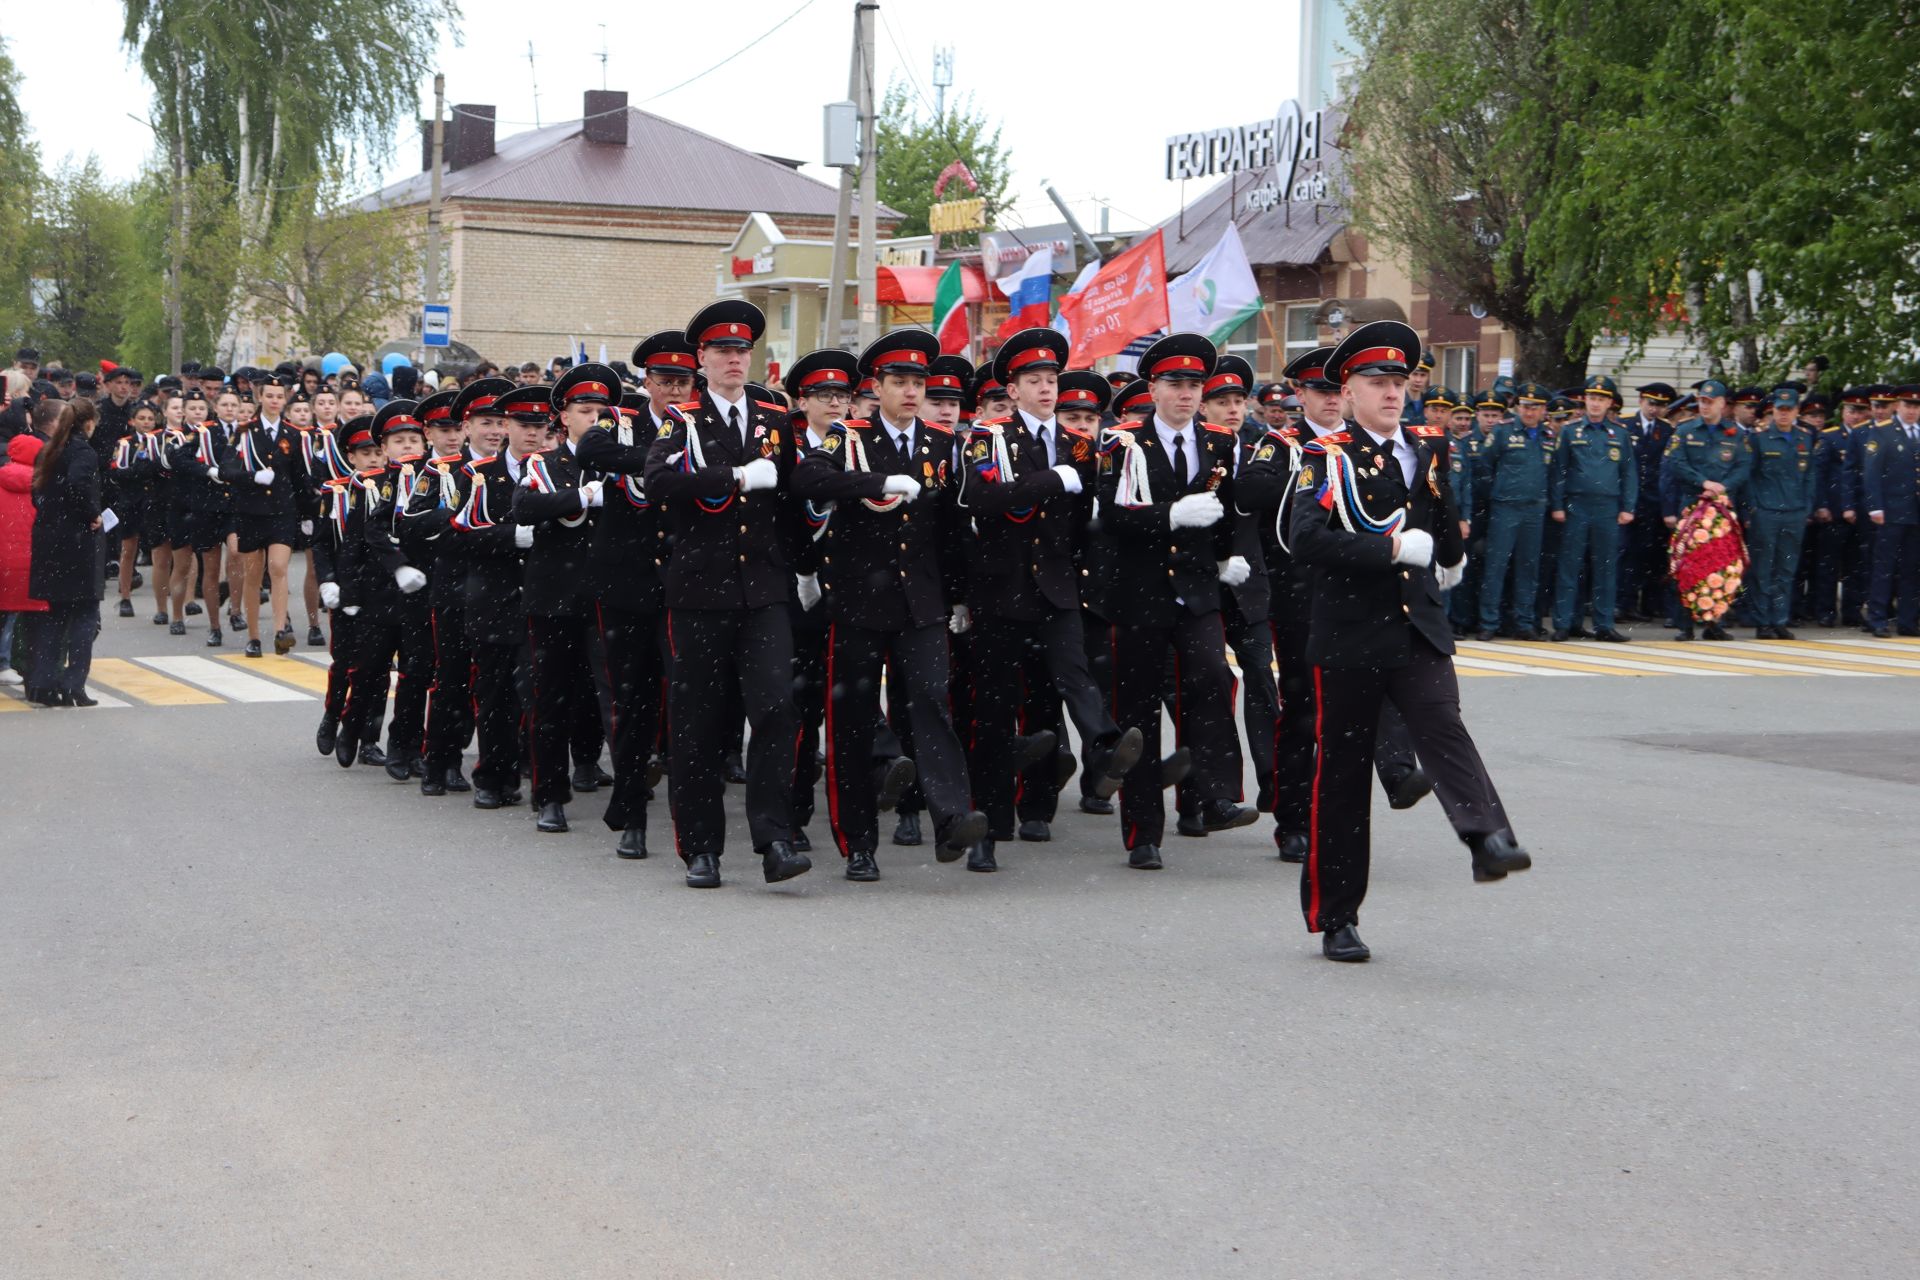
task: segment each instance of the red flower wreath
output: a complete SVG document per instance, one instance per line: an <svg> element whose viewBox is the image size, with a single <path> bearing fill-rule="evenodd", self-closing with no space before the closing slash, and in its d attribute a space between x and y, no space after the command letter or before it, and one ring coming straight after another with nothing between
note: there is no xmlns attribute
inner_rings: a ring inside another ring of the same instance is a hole
<svg viewBox="0 0 1920 1280"><path fill-rule="evenodd" d="M1672 535L1669 546L1669 567L1681 600L1693 617L1703 622L1715 622L1727 613L1740 589L1749 562L1741 525L1723 494L1702 498L1682 516Z"/></svg>

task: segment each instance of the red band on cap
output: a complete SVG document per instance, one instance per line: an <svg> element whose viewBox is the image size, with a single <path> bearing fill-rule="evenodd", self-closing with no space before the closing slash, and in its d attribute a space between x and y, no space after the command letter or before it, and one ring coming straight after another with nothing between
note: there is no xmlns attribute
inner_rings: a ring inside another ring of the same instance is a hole
<svg viewBox="0 0 1920 1280"><path fill-rule="evenodd" d="M489 396L476 397L465 409L465 416L474 416L484 412L499 399L499 397Z"/></svg>
<svg viewBox="0 0 1920 1280"><path fill-rule="evenodd" d="M823 383L831 383L837 387L847 387L851 385L850 380L843 369L828 367L810 372L801 379L800 386L803 391Z"/></svg>
<svg viewBox="0 0 1920 1280"><path fill-rule="evenodd" d="M349 450L374 443L371 433L367 429L362 428L349 435L344 443L344 447Z"/></svg>
<svg viewBox="0 0 1920 1280"><path fill-rule="evenodd" d="M1042 345L1019 352L1008 359L1009 372L1017 372L1029 365L1043 362L1059 365L1060 357L1051 347Z"/></svg>
<svg viewBox="0 0 1920 1280"><path fill-rule="evenodd" d="M1402 349L1394 347L1378 347L1365 349L1356 353L1343 364L1340 372L1343 377L1357 366L1363 364L1381 362L1405 362L1405 353Z"/></svg>
<svg viewBox="0 0 1920 1280"><path fill-rule="evenodd" d="M424 416L426 422L432 423L452 418L452 409L447 404L431 408Z"/></svg>
<svg viewBox="0 0 1920 1280"><path fill-rule="evenodd" d="M955 375L930 375L927 380L927 388L961 389L961 380Z"/></svg>
<svg viewBox="0 0 1920 1280"><path fill-rule="evenodd" d="M611 391L605 384L598 382L581 382L567 389L564 398L568 401L596 394L604 397L611 398Z"/></svg>
<svg viewBox="0 0 1920 1280"><path fill-rule="evenodd" d="M751 345L753 336L749 326L735 322L712 326L701 334L700 341L701 345L724 339L731 339L743 341Z"/></svg>
<svg viewBox="0 0 1920 1280"><path fill-rule="evenodd" d="M1177 355L1163 359L1155 364L1149 374L1150 378L1174 372L1201 370L1205 369L1205 362L1196 356L1188 355Z"/></svg>
<svg viewBox="0 0 1920 1280"><path fill-rule="evenodd" d="M1228 372L1214 376L1206 382L1203 389L1204 393L1210 393L1220 389L1229 387L1244 390L1245 386L1244 382L1237 373Z"/></svg>
<svg viewBox="0 0 1920 1280"><path fill-rule="evenodd" d="M1151 404L1151 395L1143 390L1122 400L1119 407L1120 411L1129 411L1135 408Z"/></svg>
<svg viewBox="0 0 1920 1280"><path fill-rule="evenodd" d="M1295 377L1295 381L1326 380L1326 371L1323 365L1303 370Z"/></svg>
<svg viewBox="0 0 1920 1280"><path fill-rule="evenodd" d="M877 368L896 363L906 363L924 367L929 360L924 352L916 349L903 349L884 353L873 358L872 364Z"/></svg>
<svg viewBox="0 0 1920 1280"><path fill-rule="evenodd" d="M1004 391L1003 385L996 378L988 377L981 383L978 394L982 396Z"/></svg>
<svg viewBox="0 0 1920 1280"><path fill-rule="evenodd" d="M418 419L408 415L402 414L395 416L382 425L382 431L389 432L394 430L411 428L418 429L423 425Z"/></svg>
<svg viewBox="0 0 1920 1280"><path fill-rule="evenodd" d="M645 367L650 370L661 366L691 370L696 366L694 356L690 353L670 351L652 353L645 361Z"/></svg>
<svg viewBox="0 0 1920 1280"><path fill-rule="evenodd" d="M1092 390L1082 389L1073 389L1061 393L1056 403L1060 406L1079 405L1098 406L1099 398Z"/></svg>

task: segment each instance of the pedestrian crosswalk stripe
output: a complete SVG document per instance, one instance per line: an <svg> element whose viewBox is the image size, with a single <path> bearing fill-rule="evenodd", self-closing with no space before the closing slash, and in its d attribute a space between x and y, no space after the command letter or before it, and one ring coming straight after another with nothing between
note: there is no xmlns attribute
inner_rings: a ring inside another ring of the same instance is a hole
<svg viewBox="0 0 1920 1280"><path fill-rule="evenodd" d="M1849 651L1798 642L1737 641L1730 643L1722 642L1721 646L1741 656L1769 659L1789 658L1793 664L1887 676L1920 676L1920 661L1867 651Z"/></svg>
<svg viewBox="0 0 1920 1280"><path fill-rule="evenodd" d="M168 706L218 704L222 699L192 685L183 683L124 659L108 658L94 660L90 673L91 679L143 704Z"/></svg>
<svg viewBox="0 0 1920 1280"><path fill-rule="evenodd" d="M1785 648L1790 652L1816 653L1856 660L1867 660L1878 666L1886 666L1920 672L1920 647L1909 649L1905 653L1892 649L1872 649L1857 647L1846 641L1814 640L1799 640L1785 646L1778 642L1738 641L1735 647L1744 650L1767 651Z"/></svg>
<svg viewBox="0 0 1920 1280"><path fill-rule="evenodd" d="M294 656L308 663L324 669L330 668L332 660L330 654L323 652L316 652L296 651Z"/></svg>
<svg viewBox="0 0 1920 1280"><path fill-rule="evenodd" d="M295 661L291 657L267 656L257 659L250 659L240 655L225 655L220 660L243 669L246 673L291 684L314 694L324 694L327 681L326 672L307 663Z"/></svg>
<svg viewBox="0 0 1920 1280"><path fill-rule="evenodd" d="M0 711L19 711L44 709L27 701L23 689L18 686L0 687ZM126 708L131 704L90 683L85 686L87 695L96 701L98 708Z"/></svg>
<svg viewBox="0 0 1920 1280"><path fill-rule="evenodd" d="M1656 654L1660 660L1679 663L1703 669L1723 668L1748 669L1763 674L1829 675L1848 678L1877 678L1879 674L1846 663L1832 667L1789 661L1790 644L1774 641L1767 658L1745 657L1725 651L1731 646L1721 642L1697 641L1688 643L1671 642L1647 644L1642 651ZM1603 642L1572 642L1583 648L1602 648Z"/></svg>
<svg viewBox="0 0 1920 1280"><path fill-rule="evenodd" d="M235 702L311 701L310 694L235 669L225 664L199 657L166 656L136 659L140 664L166 675L185 681Z"/></svg>
<svg viewBox="0 0 1920 1280"><path fill-rule="evenodd" d="M1580 671L1530 666L1519 663L1481 657L1463 652L1456 655L1455 661L1457 674L1473 676L1512 675L1538 675L1558 677L1591 677L1609 673L1598 671Z"/></svg>
<svg viewBox="0 0 1920 1280"><path fill-rule="evenodd" d="M1467 651L1483 657L1490 653L1528 669L1527 674L1537 674L1536 668L1582 671L1591 674L1626 676L1682 675L1744 676L1750 672L1676 665L1623 654L1609 644L1602 653L1569 653L1566 645L1554 645L1550 650L1541 645L1503 646L1473 642Z"/></svg>

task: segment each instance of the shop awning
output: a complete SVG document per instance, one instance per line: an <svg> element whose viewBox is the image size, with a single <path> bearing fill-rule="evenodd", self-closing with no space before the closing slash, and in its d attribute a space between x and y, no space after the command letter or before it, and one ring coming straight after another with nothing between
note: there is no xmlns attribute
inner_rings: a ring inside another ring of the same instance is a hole
<svg viewBox="0 0 1920 1280"><path fill-rule="evenodd" d="M947 269L942 266L882 266L877 267L876 300L879 304L927 306L933 303L940 278ZM977 265L962 265L962 276L965 300L969 303L982 302L988 298L988 287L982 270Z"/></svg>

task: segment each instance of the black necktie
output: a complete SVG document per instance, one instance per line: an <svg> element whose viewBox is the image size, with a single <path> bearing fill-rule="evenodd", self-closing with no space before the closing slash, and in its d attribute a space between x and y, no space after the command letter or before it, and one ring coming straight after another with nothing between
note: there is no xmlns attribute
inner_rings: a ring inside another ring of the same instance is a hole
<svg viewBox="0 0 1920 1280"><path fill-rule="evenodd" d="M1383 446L1388 464L1392 469L1391 473L1393 477L1404 485L1404 476L1397 459L1397 452L1394 438L1390 437L1383 441Z"/></svg>
<svg viewBox="0 0 1920 1280"><path fill-rule="evenodd" d="M895 435L896 448L901 457L905 459L910 457L910 448L908 434L904 431L900 431Z"/></svg>
<svg viewBox="0 0 1920 1280"><path fill-rule="evenodd" d="M1184 447L1184 433L1176 433L1173 439L1173 468L1178 486L1184 489L1189 481L1189 472Z"/></svg>
<svg viewBox="0 0 1920 1280"><path fill-rule="evenodd" d="M1049 432L1045 424L1040 424L1037 429L1037 437L1045 461L1051 467L1053 460L1053 456Z"/></svg>
<svg viewBox="0 0 1920 1280"><path fill-rule="evenodd" d="M744 437L741 431L738 405L731 405L728 412L728 423L736 437L744 444Z"/></svg>

